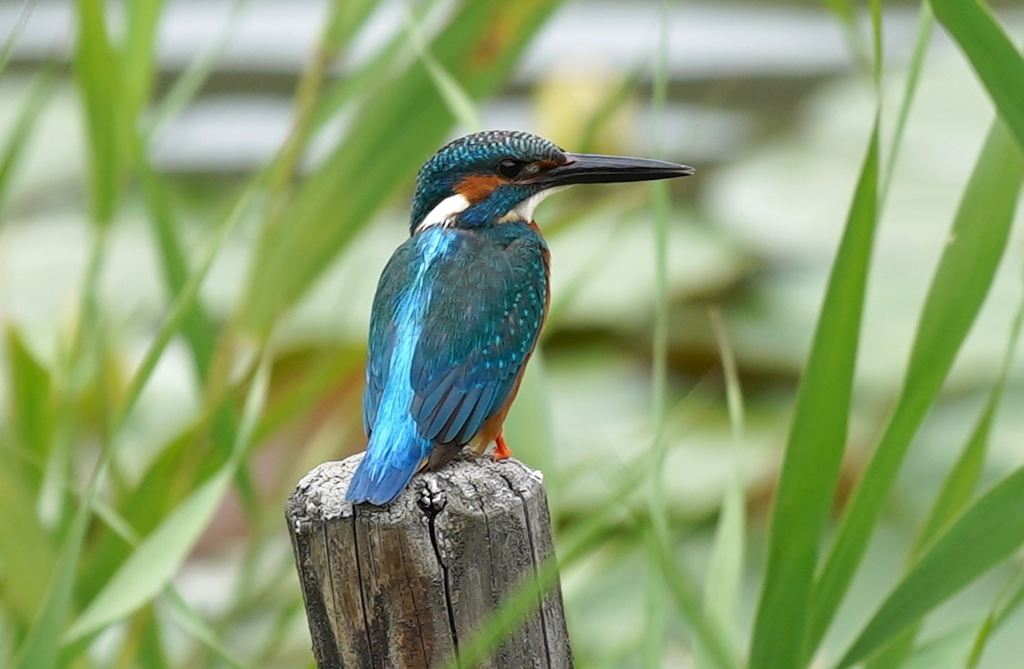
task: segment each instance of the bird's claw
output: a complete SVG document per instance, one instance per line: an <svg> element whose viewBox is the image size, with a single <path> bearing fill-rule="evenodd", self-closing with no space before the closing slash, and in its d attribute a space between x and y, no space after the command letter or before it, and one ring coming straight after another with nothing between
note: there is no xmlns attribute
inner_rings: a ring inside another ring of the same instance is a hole
<svg viewBox="0 0 1024 669"><path fill-rule="evenodd" d="M505 441L502 434L498 434L495 441L496 445L492 458L495 461L499 461L511 457L512 453Z"/></svg>

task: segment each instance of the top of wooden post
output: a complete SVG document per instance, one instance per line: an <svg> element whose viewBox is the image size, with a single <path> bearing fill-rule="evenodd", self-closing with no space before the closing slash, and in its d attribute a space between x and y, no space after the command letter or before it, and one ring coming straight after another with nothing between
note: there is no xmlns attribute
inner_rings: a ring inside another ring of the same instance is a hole
<svg viewBox="0 0 1024 669"><path fill-rule="evenodd" d="M553 557L550 522L541 474L515 460L457 459L436 472L419 473L399 496L387 506L354 505L343 498L362 454L320 465L303 478L288 501L286 511L309 621L314 653L320 669L355 667L368 669L442 667L509 598L532 580L537 588L535 608L480 666L491 669L564 668L573 666L557 582L541 585L542 564Z"/></svg>
<svg viewBox="0 0 1024 669"><path fill-rule="evenodd" d="M416 508L438 511L450 502L470 513L482 513L481 495L487 495L488 513L520 504L523 496L533 494L542 487L543 474L512 458L496 461L486 458L458 457L439 471L419 473L392 503L379 507L368 504L359 505L365 512L398 519ZM292 530L301 533L303 525L352 516L354 505L344 499L351 478L364 454L358 454L341 461L326 462L316 467L300 480L288 501L286 510L289 521L295 524Z"/></svg>

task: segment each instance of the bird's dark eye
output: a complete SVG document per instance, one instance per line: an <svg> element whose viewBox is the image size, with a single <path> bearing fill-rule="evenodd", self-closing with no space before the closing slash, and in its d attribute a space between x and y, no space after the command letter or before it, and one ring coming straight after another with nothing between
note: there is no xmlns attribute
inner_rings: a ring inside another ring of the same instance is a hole
<svg viewBox="0 0 1024 669"><path fill-rule="evenodd" d="M509 178L513 178L519 175L525 165L525 163L511 159L504 159L497 164L497 172L502 176Z"/></svg>

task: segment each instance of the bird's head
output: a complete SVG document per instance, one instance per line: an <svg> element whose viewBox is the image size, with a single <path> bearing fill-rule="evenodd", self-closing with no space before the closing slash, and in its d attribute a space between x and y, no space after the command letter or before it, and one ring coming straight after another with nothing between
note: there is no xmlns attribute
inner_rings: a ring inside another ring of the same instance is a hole
<svg viewBox="0 0 1024 669"><path fill-rule="evenodd" d="M461 137L444 146L424 164L418 175L410 226L413 233L435 225L470 228L508 221L532 221L534 207L549 194L575 184L625 182L664 179L690 175L694 171L691 167L663 161L631 157L568 153L543 138L521 131L484 131Z"/></svg>

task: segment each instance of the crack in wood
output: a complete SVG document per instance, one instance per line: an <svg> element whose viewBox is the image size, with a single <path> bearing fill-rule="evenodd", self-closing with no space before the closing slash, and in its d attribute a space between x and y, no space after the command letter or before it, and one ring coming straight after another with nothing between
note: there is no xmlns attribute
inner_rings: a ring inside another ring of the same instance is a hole
<svg viewBox="0 0 1024 669"><path fill-rule="evenodd" d="M459 654L459 641L452 598L452 591L449 570L439 545L437 524L436 519L444 509L443 503L440 508L420 504L420 507L427 517L429 534L435 557L441 570L444 589L445 607L455 655L457 667L461 667L461 662Z"/></svg>

